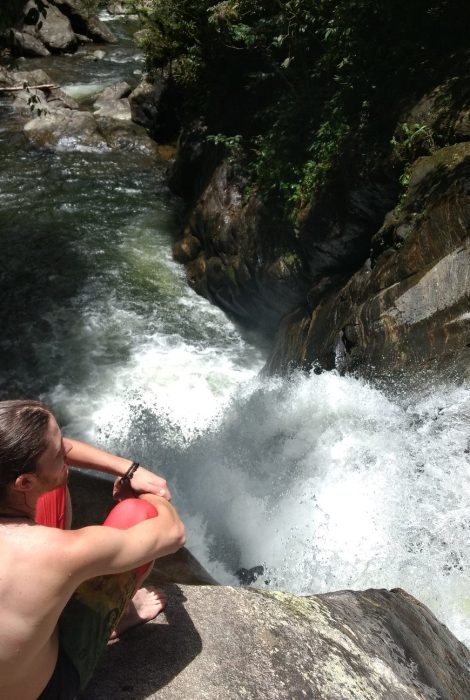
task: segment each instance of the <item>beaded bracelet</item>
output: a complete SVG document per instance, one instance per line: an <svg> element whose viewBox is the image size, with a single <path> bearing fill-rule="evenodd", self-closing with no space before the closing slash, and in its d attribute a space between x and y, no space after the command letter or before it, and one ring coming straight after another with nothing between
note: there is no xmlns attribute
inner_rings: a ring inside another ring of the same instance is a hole
<svg viewBox="0 0 470 700"><path fill-rule="evenodd" d="M123 485L127 482L130 482L135 472L140 465L140 463L136 461L133 461L130 467L125 474L120 479L120 484Z"/></svg>

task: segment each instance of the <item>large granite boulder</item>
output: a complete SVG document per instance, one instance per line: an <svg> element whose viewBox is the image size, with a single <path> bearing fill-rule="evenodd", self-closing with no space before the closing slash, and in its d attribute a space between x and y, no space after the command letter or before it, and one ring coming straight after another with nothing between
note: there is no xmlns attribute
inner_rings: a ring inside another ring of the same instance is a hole
<svg viewBox="0 0 470 700"><path fill-rule="evenodd" d="M22 31L31 35L43 43L46 48L52 52L67 52L76 50L78 43L77 39L68 18L54 5L44 0L28 0L24 7L23 14L23 22Z"/></svg>
<svg viewBox="0 0 470 700"><path fill-rule="evenodd" d="M38 57L50 56L50 52L41 40L34 36L28 33L19 31L15 29L11 29L7 34L7 45L13 56Z"/></svg>
<svg viewBox="0 0 470 700"><path fill-rule="evenodd" d="M55 111L35 117L26 123L23 128L26 137L37 146L52 148L89 148L106 149L108 145L92 114L77 110L55 110Z"/></svg>
<svg viewBox="0 0 470 700"><path fill-rule="evenodd" d="M103 43L116 43L117 39L111 30L95 15L89 11L85 3L80 0L51 0L69 20L73 29L76 34L85 36L96 42Z"/></svg>
<svg viewBox="0 0 470 700"><path fill-rule="evenodd" d="M131 87L124 81L105 88L96 98L93 104L95 115L111 117L118 120L131 121L131 109L128 96L131 92Z"/></svg>
<svg viewBox="0 0 470 700"><path fill-rule="evenodd" d="M284 321L271 363L271 369L279 369L293 361L305 366L317 363L326 368L357 369L384 372L410 366L442 366L459 358L462 367L469 367L470 321L470 142L465 142L438 150L432 155L418 159L413 166L405 198L386 219L380 230L372 239L372 258L345 284L336 284L315 303L308 314L300 310ZM285 339L292 334L298 338L293 355Z"/></svg>
<svg viewBox="0 0 470 700"><path fill-rule="evenodd" d="M369 590L362 592L345 591L307 597L297 597L283 593L269 593L240 588L171 586L166 613L153 622L130 632L117 643L108 648L94 678L83 696L83 700L138 698L166 700L238 700L242 698L272 700L311 698L322 700L463 700L470 697L470 653L428 609L402 590Z"/></svg>
<svg viewBox="0 0 470 700"><path fill-rule="evenodd" d="M16 89L6 93L12 99L11 106L17 111L29 117L49 113L59 109L78 109L78 104L58 87L55 87L53 81L47 73L40 69L28 71L13 70L9 71L5 69L0 72L0 86L5 87L12 87ZM43 86L40 90L36 86ZM24 88L18 90L15 88Z"/></svg>

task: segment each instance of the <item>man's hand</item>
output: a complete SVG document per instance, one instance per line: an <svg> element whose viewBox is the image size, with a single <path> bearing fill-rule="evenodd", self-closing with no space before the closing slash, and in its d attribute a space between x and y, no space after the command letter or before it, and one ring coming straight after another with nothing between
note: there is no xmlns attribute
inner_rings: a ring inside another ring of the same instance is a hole
<svg viewBox="0 0 470 700"><path fill-rule="evenodd" d="M114 482L113 497L118 500L145 493L153 494L164 498L171 502L171 494L168 488L166 481L143 467L139 466L132 477L131 481L122 485L120 482L120 477Z"/></svg>

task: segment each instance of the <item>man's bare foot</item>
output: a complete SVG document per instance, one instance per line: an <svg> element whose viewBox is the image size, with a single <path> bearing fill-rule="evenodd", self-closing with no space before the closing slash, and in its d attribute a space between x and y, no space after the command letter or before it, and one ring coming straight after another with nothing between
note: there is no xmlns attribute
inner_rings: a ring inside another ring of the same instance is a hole
<svg viewBox="0 0 470 700"><path fill-rule="evenodd" d="M131 628L149 621L153 619L165 608L167 601L167 596L163 591L159 590L152 586L144 586L137 591L125 610L117 627L110 636L110 640L115 639Z"/></svg>

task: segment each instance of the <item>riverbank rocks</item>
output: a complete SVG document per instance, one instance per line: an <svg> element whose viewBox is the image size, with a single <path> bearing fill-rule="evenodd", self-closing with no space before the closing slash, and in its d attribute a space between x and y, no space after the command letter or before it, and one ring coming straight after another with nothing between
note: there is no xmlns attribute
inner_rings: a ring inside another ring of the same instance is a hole
<svg viewBox="0 0 470 700"><path fill-rule="evenodd" d="M30 34L43 43L46 48L52 52L70 52L75 50L78 46L78 41L67 17L54 5L44 0L42 0L39 4L37 0L29 0L24 7L23 12L23 24L22 31Z"/></svg>
<svg viewBox="0 0 470 700"><path fill-rule="evenodd" d="M74 52L80 44L92 41L103 43L115 43L117 40L112 31L97 17L91 11L82 0L28 0L24 4L21 12L21 4L19 10L21 15L16 26L11 28L5 33L6 45L13 56L47 56L51 53L65 53Z"/></svg>
<svg viewBox="0 0 470 700"><path fill-rule="evenodd" d="M169 174L169 187L185 198L188 207L180 238L174 247L174 258L185 265L190 285L245 325L276 337L266 368L272 372L283 372L300 367L309 370L334 369L370 376L437 368L440 375L462 377L470 375L470 301L468 269L470 126L468 71L451 63L421 95L411 92L390 117L387 134L352 136L324 184L304 194L294 221L288 221L285 212L276 210L276 201L242 176L252 155L227 139L211 137L201 119L183 132L180 138L176 160ZM367 169L356 164L368 161Z"/></svg>
<svg viewBox="0 0 470 700"><path fill-rule="evenodd" d="M7 45L11 52L11 56L40 57L45 57L50 55L50 51L46 47L38 38L28 33L19 31L15 29L11 29L7 34Z"/></svg>
<svg viewBox="0 0 470 700"><path fill-rule="evenodd" d="M21 119L26 119L23 128L25 136L37 146L52 149L78 149L119 150L137 153L164 161L165 156L143 127L131 121L129 101L125 96L131 92L131 87L125 81L106 88L94 101L95 113L82 110L76 102L57 87L53 87L53 82L46 72L39 69L31 71L10 71L0 68L0 87L17 87L22 89L4 92L11 100L11 105Z"/></svg>
<svg viewBox="0 0 470 700"><path fill-rule="evenodd" d="M133 121L139 124L151 132L153 131L157 122L159 111L159 101L165 84L161 80L151 81L146 78L129 94L129 101Z"/></svg>
<svg viewBox="0 0 470 700"><path fill-rule="evenodd" d="M54 87L54 83L46 72L40 69L29 71L24 71L0 69L0 87L16 89L3 93L10 97L12 108L20 114L28 116L51 113L57 110L63 110L78 109L78 104L58 87ZM53 86L39 89L34 86Z"/></svg>
<svg viewBox="0 0 470 700"><path fill-rule="evenodd" d="M407 366L443 367L459 357L466 357L470 367L470 154L470 143L466 142L440 149L430 156L417 159L409 174L409 185L404 199L386 218L384 224L372 240L372 257L346 284L327 293L308 314L295 315L285 320L271 363L271 369L280 369L293 359L285 350L285 337L303 328L301 341L296 350L295 359L300 365L309 366L318 362L322 367L364 371L372 369L376 373L384 373Z"/></svg>
<svg viewBox="0 0 470 700"><path fill-rule="evenodd" d="M172 586L168 588L169 600L166 611L153 622L133 631L108 649L92 681L83 696L83 700L138 698L166 700L221 700L257 699L286 700L305 698L323 700L461 700L470 697L469 652L428 609L402 590L369 590L362 592L345 591L301 598L283 593L270 593L241 588Z"/></svg>
<svg viewBox="0 0 470 700"><path fill-rule="evenodd" d="M131 92L131 87L124 81L106 88L98 95L93 104L95 115L111 117L115 119L127 121L131 121L131 110L128 96Z"/></svg>
<svg viewBox="0 0 470 700"><path fill-rule="evenodd" d="M81 0L52 0L64 15L68 17L75 33L85 36L98 43L117 43L117 38L104 22L103 22L91 12Z"/></svg>

